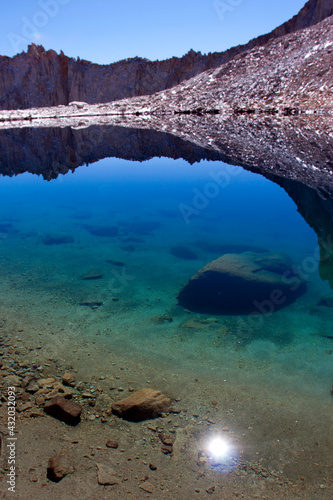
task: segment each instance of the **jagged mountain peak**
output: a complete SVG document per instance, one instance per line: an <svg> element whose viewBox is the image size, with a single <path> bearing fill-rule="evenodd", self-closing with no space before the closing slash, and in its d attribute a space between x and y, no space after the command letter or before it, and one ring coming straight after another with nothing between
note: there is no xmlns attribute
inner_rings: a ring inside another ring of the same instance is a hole
<svg viewBox="0 0 333 500"><path fill-rule="evenodd" d="M191 49L187 54L180 58L174 57L159 62L137 57L106 65L99 65L83 60L66 57L62 51L58 54L53 50L45 50L43 46L34 44L29 45L28 50L12 58L0 56L0 69L2 78L0 84L0 109L21 109L25 108L55 106L73 101L84 101L90 104L111 102L119 99L152 94L175 86L207 70L216 68L230 61L240 54L255 47L266 45L269 41L317 23L333 14L333 0L309 0L297 15L270 33L251 40L248 44L235 47L223 52L215 52L204 55Z"/></svg>

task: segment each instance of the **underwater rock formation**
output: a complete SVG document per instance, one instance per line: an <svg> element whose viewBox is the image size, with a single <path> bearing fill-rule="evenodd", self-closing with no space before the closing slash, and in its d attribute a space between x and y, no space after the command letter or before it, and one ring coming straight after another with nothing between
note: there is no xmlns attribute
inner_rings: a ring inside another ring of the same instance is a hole
<svg viewBox="0 0 333 500"><path fill-rule="evenodd" d="M54 245L60 245L64 244L73 243L74 242L74 238L70 235L62 234L54 234L52 235L46 235L42 240L44 244L49 246Z"/></svg>
<svg viewBox="0 0 333 500"><path fill-rule="evenodd" d="M306 284L289 259L282 255L269 253L261 254L250 252L245 252L241 254L227 254L209 263L195 274L180 292L178 296L178 304L195 312L211 314L270 314L277 310L290 304L306 291Z"/></svg>
<svg viewBox="0 0 333 500"><path fill-rule="evenodd" d="M198 257L193 251L188 248L183 246L184 245L179 245L172 247L170 251L170 254L178 258L186 260L196 260Z"/></svg>

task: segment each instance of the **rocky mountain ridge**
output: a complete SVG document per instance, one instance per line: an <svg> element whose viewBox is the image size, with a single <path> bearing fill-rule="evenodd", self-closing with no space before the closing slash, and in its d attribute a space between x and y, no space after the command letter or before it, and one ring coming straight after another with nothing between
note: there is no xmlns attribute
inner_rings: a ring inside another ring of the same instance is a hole
<svg viewBox="0 0 333 500"><path fill-rule="evenodd" d="M231 116L235 113L260 114L295 114L312 112L329 114L333 112L333 90L331 84L333 80L333 15L322 22L310 27L268 42L264 47L258 47L244 53L215 69L208 70L172 88L147 96L140 96L103 104L90 105L77 101L68 106L0 111L0 128L34 126L61 126L63 120L67 120L66 125L85 126L94 123L110 123L111 116L141 115L145 117L142 125L146 128L157 128L163 131L168 128L167 115L182 114L203 114Z"/></svg>
<svg viewBox="0 0 333 500"><path fill-rule="evenodd" d="M0 109L22 109L26 108L65 105L72 101L84 101L90 104L103 103L140 95L149 95L174 86L197 75L202 72L219 66L230 61L238 55L252 48L264 46L268 41L316 24L333 14L333 0L309 0L297 15L270 33L251 40L248 44L235 47L221 53L217 52L204 55L192 50L180 59L175 57L162 61L151 61L137 57L108 65L97 65L84 60L77 60L67 57L62 52L58 55L54 50L47 51L41 46L31 45L28 50L12 58L0 56Z"/></svg>
<svg viewBox="0 0 333 500"><path fill-rule="evenodd" d="M275 113L282 109L291 111L328 109L333 110L333 91L332 87L333 75L333 15L325 20L313 26L268 42L265 46L255 48L237 56L230 61L215 69L208 70L170 89L148 96L141 96L110 103L109 112L114 111L151 113L180 112L226 112L231 108L236 111L252 113L258 110Z"/></svg>

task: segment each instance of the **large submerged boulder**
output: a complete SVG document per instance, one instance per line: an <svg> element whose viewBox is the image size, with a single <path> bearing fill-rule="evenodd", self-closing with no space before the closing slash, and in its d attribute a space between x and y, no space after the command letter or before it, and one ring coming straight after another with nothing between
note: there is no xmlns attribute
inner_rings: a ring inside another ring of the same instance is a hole
<svg viewBox="0 0 333 500"><path fill-rule="evenodd" d="M270 314L277 310L290 304L306 291L306 282L288 257L279 254L265 253L257 254L253 252L246 252L239 254L226 254L208 264L197 272L182 289L178 296L178 304L194 312L213 314Z"/></svg>

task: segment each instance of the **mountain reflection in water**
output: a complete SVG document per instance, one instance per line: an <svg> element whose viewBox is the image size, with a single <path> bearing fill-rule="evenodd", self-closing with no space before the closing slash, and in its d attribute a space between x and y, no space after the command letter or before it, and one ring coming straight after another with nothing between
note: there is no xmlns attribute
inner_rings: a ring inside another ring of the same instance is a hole
<svg viewBox="0 0 333 500"><path fill-rule="evenodd" d="M178 116L168 117L163 121L161 117L149 117L149 120L139 117L113 117L114 125L102 126L94 125L87 127L82 126L58 128L25 128L0 131L1 156L0 161L0 174L7 176L12 176L25 172L41 175L47 180L53 179L82 165L88 165L104 158L111 157L140 161L148 160L154 157L181 158L192 164L204 160L221 161L228 164L241 166L245 169L259 173L282 187L295 202L300 213L317 235L320 251L320 276L333 287L333 179L333 152L332 117L311 115L290 117L254 119L238 116L227 122L218 117ZM222 178L215 181L222 183L228 181Z"/></svg>

